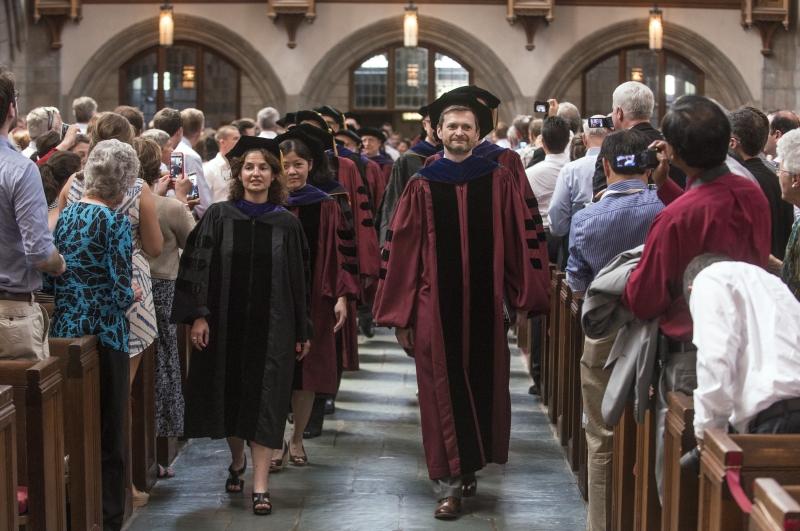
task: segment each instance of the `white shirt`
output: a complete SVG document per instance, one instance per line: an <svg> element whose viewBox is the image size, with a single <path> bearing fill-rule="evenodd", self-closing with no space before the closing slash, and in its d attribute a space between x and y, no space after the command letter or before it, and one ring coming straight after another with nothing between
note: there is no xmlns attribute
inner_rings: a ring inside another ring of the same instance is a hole
<svg viewBox="0 0 800 531"><path fill-rule="evenodd" d="M526 174L538 203L540 213L542 214L544 228L549 228L549 217L547 213L549 209L549 205L554 191L559 174L563 166L569 162L569 154L566 152L559 154L548 154L543 161L527 169Z"/></svg>
<svg viewBox="0 0 800 531"><path fill-rule="evenodd" d="M184 169L187 176L191 173L195 173L200 202L194 210L198 217L202 217L205 211L212 202L210 189L205 179L202 159L198 153L193 149L190 143L186 138L182 138L180 142L174 151L184 154L185 162Z"/></svg>
<svg viewBox="0 0 800 531"><path fill-rule="evenodd" d="M387 143L384 143L384 150L389 157L396 161L399 157L400 155L399 151Z"/></svg>
<svg viewBox="0 0 800 531"><path fill-rule="evenodd" d="M27 158L30 158L33 154L37 152L37 149L35 141L31 140L28 145L25 149L21 151L21 154Z"/></svg>
<svg viewBox="0 0 800 531"><path fill-rule="evenodd" d="M87 131L88 127L88 123L75 122L78 127L80 132L85 135Z"/></svg>
<svg viewBox="0 0 800 531"><path fill-rule="evenodd" d="M800 397L800 303L780 279L759 267L741 262L719 262L711 265L697 275L692 287L690 306L694 327L693 343L697 346L697 388L694 392L694 426L696 436L701 439L706 428L726 428L729 422L737 431L746 433L748 423L773 403L786 399Z"/></svg>
<svg viewBox="0 0 800 531"><path fill-rule="evenodd" d="M265 130L260 132L258 136L262 138L264 138L271 139L276 138L277 134L275 131L267 130Z"/></svg>
<svg viewBox="0 0 800 531"><path fill-rule="evenodd" d="M231 176L231 169L227 158L218 152L214 159L208 161L203 164L204 176L211 193L211 204L227 200L229 195L229 188Z"/></svg>
<svg viewBox="0 0 800 531"><path fill-rule="evenodd" d="M569 232L572 216L592 200L593 192L593 180L596 162L600 152L600 147L588 148L585 156L565 164L559 174L548 209L549 227L552 234L556 236L564 236Z"/></svg>

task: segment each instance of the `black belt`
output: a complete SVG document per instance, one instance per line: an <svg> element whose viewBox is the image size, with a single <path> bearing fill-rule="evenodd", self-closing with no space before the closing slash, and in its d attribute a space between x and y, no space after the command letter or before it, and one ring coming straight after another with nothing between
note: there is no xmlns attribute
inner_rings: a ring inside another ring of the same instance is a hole
<svg viewBox="0 0 800 531"><path fill-rule="evenodd" d="M31 302L33 301L33 294L29 292L27 293L15 293L0 291L0 300L12 301Z"/></svg>
<svg viewBox="0 0 800 531"><path fill-rule="evenodd" d="M692 343L691 341L687 342L677 341L672 339L665 335L668 351L670 353L682 353L693 352L698 350L697 346Z"/></svg>
<svg viewBox="0 0 800 531"><path fill-rule="evenodd" d="M763 423L786 415L791 413L800 412L800 398L794 398L792 399L787 399L776 402L769 407L758 414L754 420L750 422L749 427L752 432L758 425Z"/></svg>

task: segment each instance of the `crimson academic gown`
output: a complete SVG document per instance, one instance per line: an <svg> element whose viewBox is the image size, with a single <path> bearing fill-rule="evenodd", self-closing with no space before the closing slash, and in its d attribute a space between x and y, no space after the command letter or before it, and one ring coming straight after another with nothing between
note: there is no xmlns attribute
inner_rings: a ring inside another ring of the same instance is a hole
<svg viewBox="0 0 800 531"><path fill-rule="evenodd" d="M382 253L383 264L374 307L375 321L388 327L413 328L415 357L424 448L430 479L440 479L474 472L490 462L506 463L510 433L509 354L503 314L504 298L512 309L540 313L548 310L548 291L534 276L546 274L545 242L538 235L513 176L504 167L474 155L461 164L444 159L420 170L409 182L397 205Z"/></svg>
<svg viewBox="0 0 800 531"><path fill-rule="evenodd" d="M310 352L296 367L294 388L324 394L335 394L338 387L339 356L337 352L334 329L335 323L334 307L339 297L355 297L358 292L358 286L355 244L344 229L346 221L336 200L313 186L307 185L289 195L288 209L299 218L309 245L311 279L309 291L310 295L310 313L313 333Z"/></svg>
<svg viewBox="0 0 800 531"><path fill-rule="evenodd" d="M383 201L383 197L390 178L394 161L387 155L382 153L373 157L368 157L373 164L368 164L368 168L370 183L370 189L373 195L373 199L376 216L380 211ZM379 171L375 172L376 166Z"/></svg>

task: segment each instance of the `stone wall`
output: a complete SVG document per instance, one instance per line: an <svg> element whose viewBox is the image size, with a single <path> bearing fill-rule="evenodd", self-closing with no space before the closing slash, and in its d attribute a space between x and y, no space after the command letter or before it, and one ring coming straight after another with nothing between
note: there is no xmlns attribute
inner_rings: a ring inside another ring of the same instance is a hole
<svg viewBox="0 0 800 531"><path fill-rule="evenodd" d="M787 109L800 110L800 54L797 49L800 45L800 31L798 31L800 13L795 13L796 18L789 32L780 27L776 32L773 45L773 54L764 60L763 77L763 106L764 110ZM754 27L751 31L757 31Z"/></svg>

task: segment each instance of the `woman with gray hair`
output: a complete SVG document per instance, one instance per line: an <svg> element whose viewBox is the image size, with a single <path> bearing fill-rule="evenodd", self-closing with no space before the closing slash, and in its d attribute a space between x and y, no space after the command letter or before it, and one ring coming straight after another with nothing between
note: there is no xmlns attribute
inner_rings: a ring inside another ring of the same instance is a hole
<svg viewBox="0 0 800 531"><path fill-rule="evenodd" d="M795 129L784 134L777 143L777 152L781 161L778 173L781 190L782 199L795 206L795 213L800 205L800 129ZM787 245L783 263L781 269L781 278L800 301L800 218L796 218Z"/></svg>
<svg viewBox="0 0 800 531"><path fill-rule="evenodd" d="M132 254L133 250L131 223L126 214L117 210L137 176L140 164L132 146L116 140L106 140L97 144L89 156L84 172L84 193L82 198L66 207L59 218L54 234L54 239L63 255L67 266L66 274L52 279L55 303L51 336L65 338L97 335L100 349L101 455L104 519L105 529L121 528L125 505L125 464L126 460L124 423L126 416L129 370L129 322L125 311L141 298L141 290L133 280Z"/></svg>

